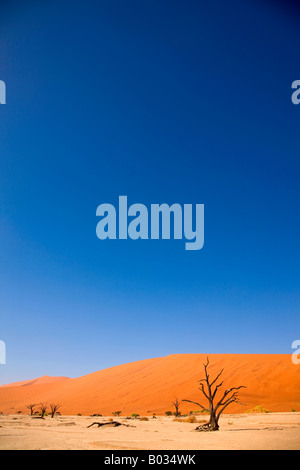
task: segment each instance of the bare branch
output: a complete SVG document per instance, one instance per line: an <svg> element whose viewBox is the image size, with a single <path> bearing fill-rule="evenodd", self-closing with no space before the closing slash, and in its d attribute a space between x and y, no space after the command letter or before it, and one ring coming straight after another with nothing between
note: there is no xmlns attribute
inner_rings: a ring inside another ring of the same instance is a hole
<svg viewBox="0 0 300 470"><path fill-rule="evenodd" d="M224 381L221 382L221 383L217 385L213 394L212 397L214 399L216 395L219 388L223 385Z"/></svg>
<svg viewBox="0 0 300 470"><path fill-rule="evenodd" d="M216 411L229 400L235 396L237 395L237 391L241 389L242 388L247 388L244 386L240 386L238 387L234 387L230 389L226 390L225 391L223 396L216 406L215 411ZM230 398L228 395L234 391L232 390L236 390L236 391ZM228 397L226 400L224 403L224 401L226 397Z"/></svg>
<svg viewBox="0 0 300 470"><path fill-rule="evenodd" d="M189 400L185 399L184 398L183 402L186 402L194 404L198 406L203 410L207 412L209 412L211 411L200 404L194 401Z"/></svg>
<svg viewBox="0 0 300 470"><path fill-rule="evenodd" d="M200 386L202 387L200 389L206 398L209 400L209 397L205 391L204 386L201 382Z"/></svg>
<svg viewBox="0 0 300 470"><path fill-rule="evenodd" d="M221 370L221 371L217 376L215 380L211 383L211 387L216 383L214 382L218 382L217 381L224 371L224 369Z"/></svg>

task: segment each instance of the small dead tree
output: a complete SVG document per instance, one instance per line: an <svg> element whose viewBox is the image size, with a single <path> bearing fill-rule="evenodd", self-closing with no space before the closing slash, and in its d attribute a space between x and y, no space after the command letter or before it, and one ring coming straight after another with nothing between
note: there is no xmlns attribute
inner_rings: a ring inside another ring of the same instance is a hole
<svg viewBox="0 0 300 470"><path fill-rule="evenodd" d="M176 417L180 416L179 407L180 409L181 402L178 401L177 397L176 397L174 402L172 402L172 404L175 408L175 415Z"/></svg>
<svg viewBox="0 0 300 470"><path fill-rule="evenodd" d="M54 417L57 412L61 407L61 405L52 403L50 405L50 411L51 409L50 415L51 413L51 418L55 418Z"/></svg>
<svg viewBox="0 0 300 470"><path fill-rule="evenodd" d="M41 403L39 408L41 415L42 420L44 418L47 411L48 406L47 403Z"/></svg>
<svg viewBox="0 0 300 470"><path fill-rule="evenodd" d="M200 385L199 391L200 390L208 401L208 406L205 407L199 403L189 400L182 400L185 402L192 403L200 407L205 412L210 413L210 418L209 422L196 428L197 431L215 431L219 430L219 420L221 415L230 404L235 403L242 405L238 400L238 391L243 388L247 388L243 386L235 387L225 390L221 398L216 403L216 397L219 390L223 385L224 381L217 383L224 370L223 368L215 379L211 381L208 372L209 360L207 357L207 362L204 366L205 374L205 378L199 381ZM203 382L207 384L205 389Z"/></svg>
<svg viewBox="0 0 300 470"><path fill-rule="evenodd" d="M34 404L28 404L30 405L26 405L26 408L30 410L30 416L33 416L34 414L34 408L38 405Z"/></svg>

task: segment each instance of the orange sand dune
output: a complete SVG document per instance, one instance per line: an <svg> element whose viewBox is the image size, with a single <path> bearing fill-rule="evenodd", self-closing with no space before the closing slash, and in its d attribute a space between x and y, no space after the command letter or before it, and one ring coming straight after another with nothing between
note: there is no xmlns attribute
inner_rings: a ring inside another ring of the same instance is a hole
<svg viewBox="0 0 300 470"><path fill-rule="evenodd" d="M161 414L172 409L171 403L177 396L180 401L185 398L205 404L205 400L199 390L197 381L203 378L203 364L207 357L202 354L182 354L141 361L103 370L75 379L55 380L54 382L42 380L33 381L25 386L12 386L0 387L0 411L6 413L27 412L26 403L57 402L62 405L61 413L72 415L78 414L87 415L98 413L109 416L115 411L121 411L124 416L133 413L145 414L154 413ZM246 406L235 404L228 408L228 412L239 413L260 405L271 411L288 411L292 408L300 412L300 367L292 364L290 355L231 355L211 354L210 359L210 373L213 378L223 367L224 388L242 385L248 386L246 390L241 390L240 399ZM181 412L186 412L197 409L197 405L183 404Z"/></svg>

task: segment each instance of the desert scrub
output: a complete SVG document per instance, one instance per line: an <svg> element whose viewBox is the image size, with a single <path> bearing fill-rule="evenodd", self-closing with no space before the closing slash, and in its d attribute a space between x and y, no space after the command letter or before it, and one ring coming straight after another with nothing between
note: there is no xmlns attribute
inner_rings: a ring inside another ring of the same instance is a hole
<svg viewBox="0 0 300 470"><path fill-rule="evenodd" d="M202 414L209 415L210 413L208 411L204 410L197 410L193 413L198 414Z"/></svg>
<svg viewBox="0 0 300 470"><path fill-rule="evenodd" d="M245 412L248 413L270 413L271 411L266 409L261 406L257 406Z"/></svg>
<svg viewBox="0 0 300 470"><path fill-rule="evenodd" d="M149 418L147 417L142 417L141 416L140 421L149 421Z"/></svg>

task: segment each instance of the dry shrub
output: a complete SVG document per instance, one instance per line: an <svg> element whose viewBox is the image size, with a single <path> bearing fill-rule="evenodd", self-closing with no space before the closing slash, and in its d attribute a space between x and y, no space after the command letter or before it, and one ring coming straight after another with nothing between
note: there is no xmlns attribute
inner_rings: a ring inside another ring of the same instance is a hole
<svg viewBox="0 0 300 470"><path fill-rule="evenodd" d="M257 406L252 409L245 412L247 413L271 413L269 412L271 411L266 409L261 406Z"/></svg>
<svg viewBox="0 0 300 470"><path fill-rule="evenodd" d="M186 418L174 418L173 421L176 422L186 423L195 424L203 424L207 422L207 420L200 420L198 419L194 416L190 416Z"/></svg>
<svg viewBox="0 0 300 470"><path fill-rule="evenodd" d="M198 423L198 421L196 417L192 415L193 416L190 416L187 418L185 420L186 423L192 423L190 424L197 423Z"/></svg>

